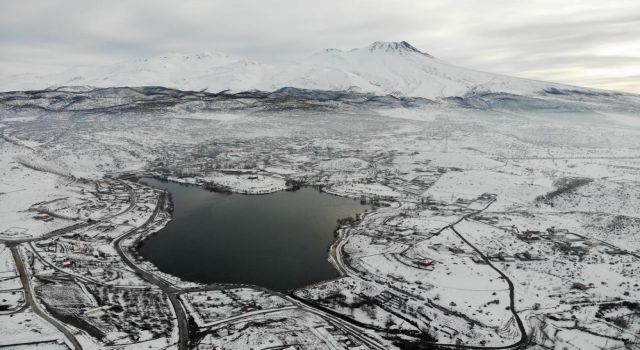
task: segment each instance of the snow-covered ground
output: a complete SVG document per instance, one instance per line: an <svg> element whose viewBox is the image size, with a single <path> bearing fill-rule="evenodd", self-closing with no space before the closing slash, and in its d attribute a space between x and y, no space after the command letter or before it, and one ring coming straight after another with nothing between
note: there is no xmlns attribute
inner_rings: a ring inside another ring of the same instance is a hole
<svg viewBox="0 0 640 350"><path fill-rule="evenodd" d="M33 311L41 310L61 322L84 348L177 348L186 336L182 324L198 335L191 345L206 348L299 348L322 349L412 348L428 344L512 347L531 336L533 349L613 349L638 347L640 287L640 137L638 96L579 89L482 73L449 66L405 43L378 43L348 52L329 50L288 66L268 66L217 53L197 55L168 55L100 68L89 68L29 81L35 87L56 83L104 85L163 85L208 91L260 89L270 91L286 86L350 91L302 91L293 89L235 96L194 93L170 99L175 90L65 88L33 94L1 94L0 124L0 346L36 340L41 348L58 348L67 336ZM361 217L342 220L326 257L343 276L284 295L255 286L201 285L170 276L135 254L144 237L158 233L172 218L167 195L131 179L148 175L219 191L259 195L310 184L332 194L356 198L372 206ZM25 305L27 294L8 246L17 244L38 309ZM356 95L355 90L396 96ZM420 96L435 100L406 99L399 96ZM189 325L181 310L195 321Z"/></svg>
<svg viewBox="0 0 640 350"><path fill-rule="evenodd" d="M286 188L286 183L284 179L279 177L253 174L246 174L234 175L219 173L211 173L201 179L207 182L212 183L216 185L221 186L233 192L249 194L263 194L283 190Z"/></svg>

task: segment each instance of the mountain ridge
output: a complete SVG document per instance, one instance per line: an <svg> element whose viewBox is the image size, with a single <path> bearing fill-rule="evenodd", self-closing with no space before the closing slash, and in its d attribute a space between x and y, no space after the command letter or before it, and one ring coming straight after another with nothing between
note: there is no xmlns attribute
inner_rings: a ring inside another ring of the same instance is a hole
<svg viewBox="0 0 640 350"><path fill-rule="evenodd" d="M283 87L318 90L346 90L384 95L421 97L434 100L465 95L476 92L503 93L532 96L549 89L599 91L595 90L477 71L448 64L404 41L394 42L376 41L370 45L346 51L335 49L325 49L296 62L274 65L264 64L216 51L208 51L192 54L172 53L143 58L102 66L73 68L61 73L38 76L22 76L0 77L0 91L43 89L52 86L84 85L98 87L129 86L162 86L183 90L231 91L236 92L252 90L273 91Z"/></svg>

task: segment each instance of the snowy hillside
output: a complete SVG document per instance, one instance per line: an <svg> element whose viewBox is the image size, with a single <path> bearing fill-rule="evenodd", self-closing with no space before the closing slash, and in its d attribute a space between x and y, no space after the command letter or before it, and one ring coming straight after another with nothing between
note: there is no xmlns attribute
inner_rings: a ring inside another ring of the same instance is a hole
<svg viewBox="0 0 640 350"><path fill-rule="evenodd" d="M523 95L530 94L552 86L552 84L474 71L449 65L422 52L405 42L376 42L366 47L347 51L331 49L315 54L305 61L297 63L280 72L273 81L279 84L309 88L331 90L343 90L354 88L374 93L413 96L418 96L433 99L452 96L461 96L472 90L482 91L505 92Z"/></svg>
<svg viewBox="0 0 640 350"><path fill-rule="evenodd" d="M455 96L462 96L470 92L503 92L520 95L530 95L552 87L564 89L566 86L475 71L450 65L422 52L406 42L376 42L368 46L347 51L328 49L312 55L301 61L277 65L267 65L217 52L194 54L171 54L97 67L85 67L75 68L62 73L42 76L25 75L0 77L0 91L38 89L54 86L87 85L101 87L128 86L162 86L184 90L206 90L213 92L228 90L233 92L253 90L273 91L283 87L292 87L323 90L352 90L384 95L388 94L421 97L432 99Z"/></svg>

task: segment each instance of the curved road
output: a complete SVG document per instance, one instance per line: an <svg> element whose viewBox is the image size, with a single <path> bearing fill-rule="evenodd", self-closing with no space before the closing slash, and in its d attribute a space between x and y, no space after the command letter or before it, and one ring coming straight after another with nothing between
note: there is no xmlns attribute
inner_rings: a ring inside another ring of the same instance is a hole
<svg viewBox="0 0 640 350"><path fill-rule="evenodd" d="M479 346L458 344L438 343L428 343L431 345L445 348L468 349L476 350L477 349L491 349L495 350L506 349L511 349L519 347L527 341L526 329L515 308L515 290L514 285L510 279L501 271L494 266L483 253L462 236L454 227L454 226L463 221L486 210L495 200L489 202L484 208L466 214L462 216L454 222L441 228L435 234L439 234L448 229L450 229L469 246L493 269L507 282L510 293L510 308L521 335L519 341L513 344L502 346ZM330 254L338 270L343 276L347 276L347 269L344 264L341 253L342 246L346 241L347 235L341 235L331 248ZM342 320L357 325L357 321L345 316L341 316ZM368 325L362 324L359 327L368 328ZM319 307L315 305L313 307Z"/></svg>
<svg viewBox="0 0 640 350"><path fill-rule="evenodd" d="M113 241L114 247L124 263L130 267L138 276L159 288L166 294L174 310L178 324L179 334L178 348L182 350L188 349L189 330L186 313L178 298L180 290L169 283L153 274L138 267L124 251L121 245L121 241L153 222L165 203L166 195L163 191L158 200L154 212L141 226L131 229ZM33 311L61 331L76 350L82 349L80 344L72 333L60 322L40 309L35 300L24 264L16 247L18 244L28 242L45 239L72 231L79 228L94 225L125 213L134 208L136 203L136 197L134 189L124 182L120 181L128 190L130 195L130 205L121 212L108 216L96 221L79 223L62 229L56 230L37 238L6 242L12 252L25 292L27 303L32 306ZM46 262L34 248L34 252L42 261ZM54 269L62 271L53 264L48 264ZM74 275L74 277L85 280L86 278ZM96 283L96 281L86 281L84 282Z"/></svg>
<svg viewBox="0 0 640 350"><path fill-rule="evenodd" d="M166 199L166 194L164 191L158 199L154 212L141 226L131 229L114 240L113 244L122 261L144 280L156 286L166 294L174 310L178 324L179 336L178 347L182 350L188 349L189 341L189 329L187 315L178 297L182 290L154 274L140 268L123 249L121 245L122 241L153 222L163 207ZM494 266L484 254L461 235L454 226L469 217L486 210L492 202L483 209L464 215L458 220L442 228L438 233L450 228L462 240L468 245L493 269L508 283L510 295L510 308L522 336L518 342L511 345L492 347L430 343L435 346L471 349L506 349L518 347L527 341L527 334L523 323L515 309L514 285L510 279L501 271ZM83 349L75 337L58 321L39 309L33 296L26 271L17 249L13 246L11 249L25 290L26 298L36 314L48 321L64 334L76 350ZM335 323L347 328L353 336L359 333L358 327L370 328L366 325L362 325L347 317L341 317L325 310L319 311L317 305L308 305L306 301L293 296L290 300L297 302L297 305L327 320L327 316ZM134 189L124 182L120 181L128 189L130 196L130 206L121 212L90 223L84 223L63 229L54 231L44 237L38 237L41 239L68 232L68 230L99 223L127 212L136 205L136 197ZM346 242L346 236L339 238L337 242L332 245L330 253L339 272L344 276L348 274L341 260L341 243ZM365 337L357 337L366 344L375 348L381 348L379 344Z"/></svg>
<svg viewBox="0 0 640 350"><path fill-rule="evenodd" d="M465 238L451 225L451 230L462 240L468 245L482 258L484 262L498 273L507 283L509 288L510 300L510 309L516 322L520 332L521 336L520 340L516 343L508 346L500 347L487 347L485 348L502 349L513 348L521 345L526 342L527 338L526 330L523 323L515 309L515 288L513 282L509 279L507 275L493 265L489 259L477 248L472 244Z"/></svg>
<svg viewBox="0 0 640 350"><path fill-rule="evenodd" d="M166 193L163 191L159 198L154 211L150 217L146 220L144 224L138 227L134 228L115 239L113 243L116 250L123 262L129 266L138 276L150 283L160 288L168 297L175 312L179 331L179 341L178 343L179 349L184 350L188 349L189 335L188 323L186 313L181 304L178 298L179 290L168 282L147 271L140 268L123 250L120 243L126 238L153 222L164 205L166 198Z"/></svg>
<svg viewBox="0 0 640 350"><path fill-rule="evenodd" d="M25 300L31 307L34 313L41 317L51 324L61 332L62 332L72 346L76 350L82 349L81 345L72 333L57 320L40 309L34 298L29 279L26 270L19 252L17 248L14 246L10 248L18 271L20 276L20 279L23 285L25 293Z"/></svg>

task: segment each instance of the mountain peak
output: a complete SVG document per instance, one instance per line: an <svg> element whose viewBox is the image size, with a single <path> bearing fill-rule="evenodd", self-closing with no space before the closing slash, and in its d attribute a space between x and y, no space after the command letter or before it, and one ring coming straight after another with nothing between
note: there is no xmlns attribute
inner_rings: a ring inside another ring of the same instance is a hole
<svg viewBox="0 0 640 350"><path fill-rule="evenodd" d="M376 41L366 48L371 52L377 52L400 53L416 53L432 58L433 56L419 50L407 42L406 41L394 42Z"/></svg>

